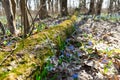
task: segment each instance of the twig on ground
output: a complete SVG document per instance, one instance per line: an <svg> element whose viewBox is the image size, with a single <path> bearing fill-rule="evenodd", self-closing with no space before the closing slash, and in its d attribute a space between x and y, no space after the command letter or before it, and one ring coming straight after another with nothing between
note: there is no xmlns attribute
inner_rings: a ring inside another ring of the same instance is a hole
<svg viewBox="0 0 120 80"><path fill-rule="evenodd" d="M17 47L17 44L15 44L15 48L14 49L10 49L12 50L4 59L0 64L0 66L12 55Z"/></svg>

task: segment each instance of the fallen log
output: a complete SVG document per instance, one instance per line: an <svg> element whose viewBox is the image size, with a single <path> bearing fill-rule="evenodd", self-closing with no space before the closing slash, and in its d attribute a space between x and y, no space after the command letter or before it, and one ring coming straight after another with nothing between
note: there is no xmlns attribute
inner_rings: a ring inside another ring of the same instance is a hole
<svg viewBox="0 0 120 80"><path fill-rule="evenodd" d="M72 16L71 19L63 21L63 22L58 25L53 27L49 29L43 30L43 31L38 33L31 36L26 39L19 41L16 43L17 47L12 54L9 55L9 54L11 52L5 52L1 51L0 54L0 63L2 63L2 65L0 65L0 80L14 80L18 79L22 80L26 80L26 77L28 77L34 69L36 66L37 65L42 66L42 65L47 57L48 57L53 54L54 54L51 50L50 46L48 45L44 47L42 46L41 48L41 44L43 44L43 45L48 41L50 45L50 41L52 41L51 44L54 43L56 45L58 45L57 37L60 36L61 36L64 41L75 29L74 28L74 24L76 20L76 16ZM9 59L6 59L6 57L8 55L10 56L8 57L7 58ZM13 76L11 79L11 75L12 76L15 75L13 79ZM4 61L4 64L3 61L3 60L5 60L7 61Z"/></svg>

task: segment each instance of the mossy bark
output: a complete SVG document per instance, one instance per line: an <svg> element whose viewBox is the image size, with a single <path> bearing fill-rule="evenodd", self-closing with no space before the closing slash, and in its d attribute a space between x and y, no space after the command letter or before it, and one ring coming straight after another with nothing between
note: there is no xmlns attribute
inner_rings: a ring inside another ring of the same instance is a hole
<svg viewBox="0 0 120 80"><path fill-rule="evenodd" d="M30 68L33 69L34 69L35 65L35 64L39 64L41 67L44 62L45 58L46 58L52 54L54 54L50 51L52 50L48 47L49 48L40 49L36 51L34 51L34 49L36 45L44 43L48 38L47 38L48 36L50 40L57 45L57 36L61 36L64 41L74 30L73 25L75 21L76 17L74 16L69 20L63 21L63 22L56 26L49 29L43 30L43 31L33 35L30 37L26 39L22 40L17 43L17 47L13 54L14 57L16 54L20 54L20 53L24 54L24 57L22 58L24 62L24 64L20 64L15 68L10 71L6 72L3 72L2 70L2 66L0 66L0 80L7 80L7 79L11 80L13 79L9 79L11 72L13 75L13 73L18 76L19 75L23 74L28 71L25 71ZM4 59L9 53L10 52L0 52L0 64ZM36 54L40 56L36 56L39 58L34 57L30 58L31 53L33 56L33 54L37 55ZM11 61L6 60L5 62L9 62L8 63ZM31 73L27 73L28 76Z"/></svg>

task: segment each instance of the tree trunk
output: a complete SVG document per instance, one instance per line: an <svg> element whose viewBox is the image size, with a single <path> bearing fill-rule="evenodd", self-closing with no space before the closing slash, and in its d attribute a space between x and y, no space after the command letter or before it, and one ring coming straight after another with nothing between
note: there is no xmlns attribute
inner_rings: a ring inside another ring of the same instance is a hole
<svg viewBox="0 0 120 80"><path fill-rule="evenodd" d="M84 7L82 8L86 8L86 0L79 0L79 8Z"/></svg>
<svg viewBox="0 0 120 80"><path fill-rule="evenodd" d="M40 5L42 6L41 10L39 14L39 18L42 19L46 18L48 14L47 12L46 1L47 0L40 0Z"/></svg>
<svg viewBox="0 0 120 80"><path fill-rule="evenodd" d="M39 0L35 1L37 2L37 8L39 11L40 4Z"/></svg>
<svg viewBox="0 0 120 80"><path fill-rule="evenodd" d="M53 14L54 12L54 0L51 0L51 10Z"/></svg>
<svg viewBox="0 0 120 80"><path fill-rule="evenodd" d="M100 15L101 13L102 6L103 0L97 0L96 11L96 15Z"/></svg>
<svg viewBox="0 0 120 80"><path fill-rule="evenodd" d="M83 4L84 2L84 8L86 8L86 0L84 0Z"/></svg>
<svg viewBox="0 0 120 80"><path fill-rule="evenodd" d="M50 11L50 6L51 0L48 0L48 11Z"/></svg>
<svg viewBox="0 0 120 80"><path fill-rule="evenodd" d="M90 3L89 11L88 14L94 14L95 12L95 0L91 0Z"/></svg>
<svg viewBox="0 0 120 80"><path fill-rule="evenodd" d="M55 3L55 12L58 13L58 0L56 0Z"/></svg>
<svg viewBox="0 0 120 80"><path fill-rule="evenodd" d="M111 13L112 13L113 4L113 0L110 0L110 4L108 10L108 14Z"/></svg>
<svg viewBox="0 0 120 80"><path fill-rule="evenodd" d="M40 5L40 1L38 0L34 0L35 10L39 10Z"/></svg>
<svg viewBox="0 0 120 80"><path fill-rule="evenodd" d="M87 8L86 7L86 0L79 0L79 6L78 10L83 13L86 13Z"/></svg>
<svg viewBox="0 0 120 80"><path fill-rule="evenodd" d="M16 1L17 8L21 7L19 5L19 0L16 0Z"/></svg>
<svg viewBox="0 0 120 80"><path fill-rule="evenodd" d="M67 1L68 0L60 0L61 10L61 16L67 16L68 14Z"/></svg>
<svg viewBox="0 0 120 80"><path fill-rule="evenodd" d="M1 30L0 35L5 35L5 30L3 25L0 20L0 28L2 31Z"/></svg>
<svg viewBox="0 0 120 80"><path fill-rule="evenodd" d="M116 10L114 11L119 12L120 12L120 0L115 0L115 8Z"/></svg>
<svg viewBox="0 0 120 80"><path fill-rule="evenodd" d="M14 0L2 0L2 3L6 14L8 25L9 31L10 29L11 34L15 34L16 36L16 25L15 20L16 8L16 4Z"/></svg>
<svg viewBox="0 0 120 80"><path fill-rule="evenodd" d="M79 8L81 8L82 2L83 1L79 0Z"/></svg>
<svg viewBox="0 0 120 80"><path fill-rule="evenodd" d="M117 1L118 5L118 9L117 9L120 13L120 5L119 7L120 3L120 0Z"/></svg>
<svg viewBox="0 0 120 80"><path fill-rule="evenodd" d="M11 0L13 13L14 17L15 20L16 10L16 4L15 0Z"/></svg>
<svg viewBox="0 0 120 80"><path fill-rule="evenodd" d="M30 27L29 23L28 14L26 6L27 0L20 0L20 4L21 14L21 22L23 26L24 24L24 34L25 36L29 33Z"/></svg>

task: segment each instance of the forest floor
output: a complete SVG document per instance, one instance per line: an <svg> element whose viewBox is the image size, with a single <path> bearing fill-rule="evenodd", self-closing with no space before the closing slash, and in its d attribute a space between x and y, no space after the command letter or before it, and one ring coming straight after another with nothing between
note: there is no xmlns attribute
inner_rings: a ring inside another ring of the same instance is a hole
<svg viewBox="0 0 120 80"><path fill-rule="evenodd" d="M120 22L112 22L101 20L97 21L91 20L93 19L88 19L87 22L83 21L84 22L79 22L79 19L77 25L75 25L76 29L76 31L68 38L67 38L65 42L61 42L60 46L61 50L55 54L59 54L60 55L55 55L51 57L48 58L46 63L42 71L40 72L44 72L46 69L48 72L45 78L41 75L37 77L39 79L40 78L48 80L120 80ZM80 26L79 24L84 24ZM86 22L85 23L85 24L82 23Z"/></svg>
<svg viewBox="0 0 120 80"><path fill-rule="evenodd" d="M104 20L95 20L91 19L85 20L87 19L81 20L78 16L78 18L75 25L74 23L74 26L75 30L64 42L60 36L59 39L59 43L58 45L59 49L57 49L53 47L52 50L53 51L55 55L53 55L47 58L46 61L41 70L38 69L36 77L36 80L120 80L120 22L112 22ZM18 54L14 55L20 57L14 60L14 58L6 67L2 68L2 71L10 71L17 66L17 63L22 64L26 64L26 62L21 58L23 55L16 55ZM60 18L60 20L56 19L53 22L53 19L49 19L43 20L43 23L46 23L46 26L51 26L56 25L67 19L67 17L63 18ZM29 54L30 57L33 57L34 54ZM54 45L54 43L50 43L49 45ZM41 47L43 47L48 46L48 43L47 45ZM28 73L25 73L22 77L26 74ZM11 56L11 58L14 57L14 56ZM33 48L36 49L37 47ZM18 77L21 78L21 77L22 76Z"/></svg>

